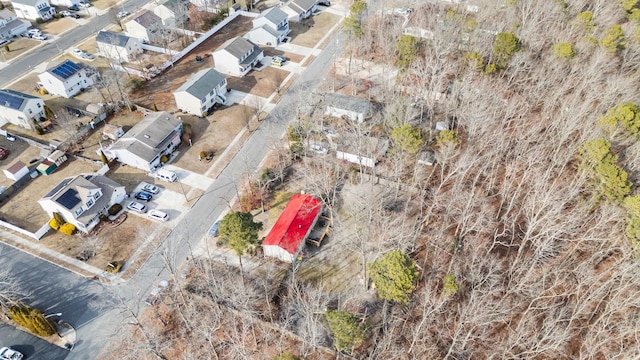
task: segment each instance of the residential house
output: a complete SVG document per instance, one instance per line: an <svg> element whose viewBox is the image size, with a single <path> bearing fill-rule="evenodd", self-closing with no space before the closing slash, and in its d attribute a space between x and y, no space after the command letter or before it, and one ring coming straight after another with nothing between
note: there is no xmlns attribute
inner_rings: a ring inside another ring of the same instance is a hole
<svg viewBox="0 0 640 360"><path fill-rule="evenodd" d="M265 256L273 257L286 262L293 262L300 254L304 247L306 238L310 235L317 221L321 214L322 206L322 202L318 199L312 196L304 194L295 194L291 199L276 222L271 229L262 244L263 251Z"/></svg>
<svg viewBox="0 0 640 360"><path fill-rule="evenodd" d="M141 39L130 37L123 34L109 31L101 31L97 34L96 41L97 54L116 61L119 63L126 62L130 62L143 52Z"/></svg>
<svg viewBox="0 0 640 360"><path fill-rule="evenodd" d="M219 72L236 76L244 76L258 64L264 57L264 53L262 49L249 40L242 37L236 37L228 40L213 52L215 67Z"/></svg>
<svg viewBox="0 0 640 360"><path fill-rule="evenodd" d="M31 23L25 20L19 19L16 14L6 9L2 9L4 10L0 10L0 40L4 40L12 38L27 31L28 28L31 27Z"/></svg>
<svg viewBox="0 0 640 360"><path fill-rule="evenodd" d="M44 102L41 98L34 96L9 89L2 89L0 92L0 126L9 123L29 129L32 127L33 120L39 121L45 117L44 108Z"/></svg>
<svg viewBox="0 0 640 360"><path fill-rule="evenodd" d="M215 103L226 103L227 81L224 75L214 69L203 69L189 78L185 83L174 92L175 100L178 108L185 112L199 116L203 116Z"/></svg>
<svg viewBox="0 0 640 360"><path fill-rule="evenodd" d="M266 10L258 17L253 20L253 29L246 34L245 37L255 43L270 46L276 46L282 42L290 32L289 26L288 15L277 7L273 7L273 8Z"/></svg>
<svg viewBox="0 0 640 360"><path fill-rule="evenodd" d="M316 0L291 0L281 8L288 16L290 21L301 21L310 17L317 8Z"/></svg>
<svg viewBox="0 0 640 360"><path fill-rule="evenodd" d="M124 24L125 29L127 34L132 37L142 39L147 42L154 43L160 40L164 34L162 22L161 18L152 12L147 10L146 10L132 18L132 19Z"/></svg>
<svg viewBox="0 0 640 360"><path fill-rule="evenodd" d="M50 0L52 5L66 8L75 5L77 6L80 1L81 0Z"/></svg>
<svg viewBox="0 0 640 360"><path fill-rule="evenodd" d="M61 63L49 69L43 73L39 74L40 83L50 94L57 95L67 98L71 98L82 91L94 84L94 76L98 76L96 72L85 66L81 63L75 63L69 60L66 60Z"/></svg>
<svg viewBox="0 0 640 360"><path fill-rule="evenodd" d="M389 145L388 140L365 136L348 135L344 136L341 136L336 147L336 158L347 161L355 164L372 168L375 167L376 163L385 155Z"/></svg>
<svg viewBox="0 0 640 360"><path fill-rule="evenodd" d="M35 21L36 19L48 20L52 19L56 12L55 8L51 6L47 0L11 0L11 3L15 12L18 17Z"/></svg>
<svg viewBox="0 0 640 360"><path fill-rule="evenodd" d="M166 112L152 112L140 121L108 148L104 151L106 155L116 158L120 162L147 171L153 172L162 165L162 161L166 161L163 157L169 158L180 144L183 127L183 124L181 120Z"/></svg>
<svg viewBox="0 0 640 360"><path fill-rule="evenodd" d="M153 11L161 20L162 24L163 25L168 28L172 28L181 27L188 19L188 2L181 0L160 0Z"/></svg>
<svg viewBox="0 0 640 360"><path fill-rule="evenodd" d="M369 100L344 95L337 93L326 93L324 96L324 100L326 108L324 113L327 115L337 117L344 117L354 121L363 122L368 117L370 110L370 104Z"/></svg>
<svg viewBox="0 0 640 360"><path fill-rule="evenodd" d="M122 202L126 196L125 187L103 176L85 175L65 178L38 201L43 210L52 218L56 212L63 217L65 221L72 224L80 231L88 234L100 221L99 216L108 213L108 209L113 205Z"/></svg>

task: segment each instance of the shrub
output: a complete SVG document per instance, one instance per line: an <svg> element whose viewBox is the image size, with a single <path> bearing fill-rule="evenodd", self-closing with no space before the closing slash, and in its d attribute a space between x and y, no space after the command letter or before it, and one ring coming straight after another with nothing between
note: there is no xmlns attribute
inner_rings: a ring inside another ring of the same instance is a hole
<svg viewBox="0 0 640 360"><path fill-rule="evenodd" d="M576 52L572 44L567 42L562 42L555 44L553 47L553 51L556 57L563 59L573 58L576 54Z"/></svg>
<svg viewBox="0 0 640 360"><path fill-rule="evenodd" d="M25 305L20 305L10 308L8 316L17 324L25 328L35 335L43 337L47 337L56 333L56 330L53 324L48 321L41 312Z"/></svg>
<svg viewBox="0 0 640 360"><path fill-rule="evenodd" d="M626 48L626 41L621 25L613 25L607 29L604 36L600 41L600 45L608 52L613 54L617 52L618 50L622 50Z"/></svg>
<svg viewBox="0 0 640 360"><path fill-rule="evenodd" d="M59 229L60 232L69 236L74 234L76 230L76 228L73 224L69 223L64 223L66 224L61 225Z"/></svg>
<svg viewBox="0 0 640 360"><path fill-rule="evenodd" d="M144 78L137 77L133 76L135 77L131 77L128 82L131 87L137 90L140 89L144 88L147 84L146 80L142 79Z"/></svg>
<svg viewBox="0 0 640 360"><path fill-rule="evenodd" d="M108 211L109 215L113 216L114 215L118 214L122 209L122 206L119 204L115 204L111 206Z"/></svg>
<svg viewBox="0 0 640 360"><path fill-rule="evenodd" d="M464 56L464 58L468 65L472 67L477 71L479 72L483 71L483 70L485 66L484 61L482 56L479 52L475 51L469 53Z"/></svg>
<svg viewBox="0 0 640 360"><path fill-rule="evenodd" d="M166 163L170 160L169 159L166 155L162 155L164 156L161 156L160 161L162 163Z"/></svg>
<svg viewBox="0 0 640 360"><path fill-rule="evenodd" d="M574 20L575 24L580 27L584 30L590 32L594 30L593 13L590 11L586 11L579 13Z"/></svg>
<svg viewBox="0 0 640 360"><path fill-rule="evenodd" d="M444 283L443 288L445 295L450 296L455 295L459 289L459 285L456 280L455 275L449 274L444 277Z"/></svg>
<svg viewBox="0 0 640 360"><path fill-rule="evenodd" d="M334 344L337 350L351 353L352 349L360 344L364 339L366 329L361 320L355 315L346 311L337 311L329 310L323 315L328 324L328 326L334 336L335 343Z"/></svg>
<svg viewBox="0 0 640 360"><path fill-rule="evenodd" d="M61 225L55 218L51 218L48 224L51 228L57 231L60 227Z"/></svg>
<svg viewBox="0 0 640 360"><path fill-rule="evenodd" d="M124 264L124 261L113 261L109 263L108 263L105 269L107 272L114 274L118 273L122 268Z"/></svg>
<svg viewBox="0 0 640 360"><path fill-rule="evenodd" d="M439 132L436 136L436 144L438 147L453 146L457 145L459 142L459 140L456 132L452 130L444 130Z"/></svg>

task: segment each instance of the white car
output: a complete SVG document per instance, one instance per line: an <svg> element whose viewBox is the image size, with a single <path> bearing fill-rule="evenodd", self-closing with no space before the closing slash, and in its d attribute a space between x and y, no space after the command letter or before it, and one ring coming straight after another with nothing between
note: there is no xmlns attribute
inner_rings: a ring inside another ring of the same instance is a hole
<svg viewBox="0 0 640 360"><path fill-rule="evenodd" d="M126 11L121 11L117 13L117 18L122 18L126 17L131 14L130 13Z"/></svg>
<svg viewBox="0 0 640 360"><path fill-rule="evenodd" d="M146 212L146 206L138 202L134 201L132 202L131 202L127 205L127 209L140 213L142 213L141 214Z"/></svg>
<svg viewBox="0 0 640 360"><path fill-rule="evenodd" d="M30 29L26 32L29 34L36 35L41 34L39 35L43 34L41 30L40 29L32 28L34 29Z"/></svg>
<svg viewBox="0 0 640 360"><path fill-rule="evenodd" d="M151 184L143 183L144 184L141 190L142 191L152 194L158 194L160 189L156 186Z"/></svg>
<svg viewBox="0 0 640 360"><path fill-rule="evenodd" d="M7 347L3 347L1 348L0 349L0 359L3 360L20 360L23 358L23 354L17 351Z"/></svg>
<svg viewBox="0 0 640 360"><path fill-rule="evenodd" d="M89 2L85 1L82 1L78 3L78 6L85 8L91 7L92 6Z"/></svg>
<svg viewBox="0 0 640 360"><path fill-rule="evenodd" d="M35 34L37 35L33 35L32 38L38 40L46 40L49 38L44 34Z"/></svg>
<svg viewBox="0 0 640 360"><path fill-rule="evenodd" d="M148 216L150 219L158 221L165 222L169 220L169 216L168 214L164 212L159 210L154 209L150 211L149 210Z"/></svg>
<svg viewBox="0 0 640 360"><path fill-rule="evenodd" d="M93 56L79 49L75 48L71 50L71 54L76 57L80 59L93 59Z"/></svg>
<svg viewBox="0 0 640 360"><path fill-rule="evenodd" d="M72 16L72 13L69 11L68 11L65 10L60 12L60 15L64 17L68 17Z"/></svg>

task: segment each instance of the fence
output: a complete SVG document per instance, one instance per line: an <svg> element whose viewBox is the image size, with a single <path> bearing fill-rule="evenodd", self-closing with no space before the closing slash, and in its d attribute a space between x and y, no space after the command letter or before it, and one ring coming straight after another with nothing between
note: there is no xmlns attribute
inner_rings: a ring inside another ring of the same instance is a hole
<svg viewBox="0 0 640 360"><path fill-rule="evenodd" d="M7 222L5 221L0 220L0 226L4 227L9 229L20 233L36 240L38 240L51 229L48 224L44 224L39 230L34 233Z"/></svg>

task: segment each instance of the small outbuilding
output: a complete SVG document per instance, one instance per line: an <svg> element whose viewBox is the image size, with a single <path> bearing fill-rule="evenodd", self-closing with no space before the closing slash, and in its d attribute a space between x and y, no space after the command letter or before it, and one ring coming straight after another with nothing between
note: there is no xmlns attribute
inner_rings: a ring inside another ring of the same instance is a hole
<svg viewBox="0 0 640 360"><path fill-rule="evenodd" d="M4 173L7 178L14 181L17 181L29 173L29 170L27 166L21 161L17 161L7 168L3 170Z"/></svg>
<svg viewBox="0 0 640 360"><path fill-rule="evenodd" d="M67 157L65 153L61 150L57 150L52 153L44 160L37 166L36 170L43 175L49 175L52 173L66 161L67 161Z"/></svg>
<svg viewBox="0 0 640 360"><path fill-rule="evenodd" d="M353 121L362 122L369 116L370 108L370 104L369 100L335 93L328 93L324 95L324 99L326 107L325 114L330 116L339 117L345 117Z"/></svg>
<svg viewBox="0 0 640 360"><path fill-rule="evenodd" d="M265 239L262 244L263 251L265 256L273 257L286 262L293 262L304 247L306 238L310 235L321 214L322 206L322 202L318 199L312 196L304 194L296 194L291 199Z"/></svg>

